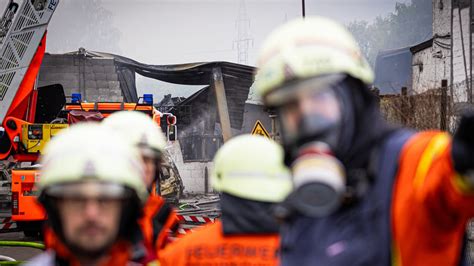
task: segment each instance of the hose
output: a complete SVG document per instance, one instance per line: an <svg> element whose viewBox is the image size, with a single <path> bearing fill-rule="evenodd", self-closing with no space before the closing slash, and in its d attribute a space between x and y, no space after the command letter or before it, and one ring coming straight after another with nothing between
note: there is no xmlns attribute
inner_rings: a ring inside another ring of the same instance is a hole
<svg viewBox="0 0 474 266"><path fill-rule="evenodd" d="M35 242L14 241L0 241L0 247L6 247L4 246L11 247L23 247L40 249L44 250L45 248L44 244ZM1 255L0 256L0 260L6 260L4 261L0 261L0 266L7 265L19 265L25 262L21 261L16 261L12 258L7 256Z"/></svg>
<svg viewBox="0 0 474 266"><path fill-rule="evenodd" d="M24 261L0 261L0 266L9 265L19 265L24 263Z"/></svg>
<svg viewBox="0 0 474 266"><path fill-rule="evenodd" d="M16 241L0 241L0 248L1 246L18 247L24 247L40 249L44 250L45 248L44 244L35 242Z"/></svg>
<svg viewBox="0 0 474 266"><path fill-rule="evenodd" d="M16 261L14 258L2 255L0 255L0 263L6 261Z"/></svg>
<svg viewBox="0 0 474 266"><path fill-rule="evenodd" d="M0 264L1 266L6 265L19 265L25 263L24 261L0 261Z"/></svg>

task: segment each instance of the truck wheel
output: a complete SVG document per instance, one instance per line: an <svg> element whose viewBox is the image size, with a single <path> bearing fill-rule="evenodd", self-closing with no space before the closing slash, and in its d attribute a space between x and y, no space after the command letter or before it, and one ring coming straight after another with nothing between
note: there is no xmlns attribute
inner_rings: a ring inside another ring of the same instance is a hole
<svg viewBox="0 0 474 266"><path fill-rule="evenodd" d="M17 222L17 226L19 230L23 231L25 237L38 238L38 240L41 236L42 228L42 222L38 221L33 221L29 222Z"/></svg>
<svg viewBox="0 0 474 266"><path fill-rule="evenodd" d="M24 230L23 232L25 236L26 237L35 238L39 238L40 236L40 231L34 230Z"/></svg>

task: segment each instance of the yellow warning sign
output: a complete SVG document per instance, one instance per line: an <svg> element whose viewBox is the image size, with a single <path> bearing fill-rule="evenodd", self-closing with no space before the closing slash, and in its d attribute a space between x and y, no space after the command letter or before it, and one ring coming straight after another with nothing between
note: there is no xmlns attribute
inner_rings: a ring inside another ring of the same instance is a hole
<svg viewBox="0 0 474 266"><path fill-rule="evenodd" d="M258 120L257 120L255 125L251 133L253 135L260 135L267 138L270 138L270 135L266 129L264 128L262 123Z"/></svg>

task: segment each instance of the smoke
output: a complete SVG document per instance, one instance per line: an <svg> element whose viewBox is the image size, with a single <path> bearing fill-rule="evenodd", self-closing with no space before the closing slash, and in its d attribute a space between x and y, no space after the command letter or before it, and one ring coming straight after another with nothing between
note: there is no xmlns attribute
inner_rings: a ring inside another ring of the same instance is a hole
<svg viewBox="0 0 474 266"><path fill-rule="evenodd" d="M82 46L88 50L113 53L118 54L121 52L119 45L122 36L120 30L114 25L113 20L115 15L108 9L103 4L102 0L61 0L52 18L48 28L47 51L53 53L62 53L76 51Z"/></svg>
<svg viewBox="0 0 474 266"><path fill-rule="evenodd" d="M198 62L221 61L237 62L239 52L235 47L235 42L238 38L237 26L238 22L240 0L65 0L61 0L48 28L47 51L51 53L62 53L75 51L82 47L92 51L99 51L119 54L143 63L159 65ZM249 19L249 34L253 39L253 45L248 47L248 63L254 66L260 46L267 35L276 27L290 20L301 16L301 1L289 0L246 0L246 12ZM396 0L322 0L312 1L306 0L306 15L326 15L346 23L355 19L369 20L394 10ZM158 100L170 92L174 96L188 96L200 88L162 83L137 76L138 94L153 93ZM2 11L9 1L0 0L0 7Z"/></svg>
<svg viewBox="0 0 474 266"><path fill-rule="evenodd" d="M174 97L188 97L204 87L205 86L182 85L169 83L146 77L136 74L136 83L137 91L138 95L148 94L150 93L154 95L155 102L161 101L165 95L170 94Z"/></svg>
<svg viewBox="0 0 474 266"><path fill-rule="evenodd" d="M52 20L49 31L50 36L48 52L68 52L83 47L90 50L118 53L141 62L152 64L170 64L207 61L226 61L237 62L238 52L233 42L238 39L237 24L240 0L139 0L135 1L121 0L62 0ZM267 34L273 29L286 21L301 16L301 1L289 0L246 0L246 12L249 19L249 36L253 36L253 45L248 48L249 64L254 65L258 50ZM326 15L346 23L355 19L371 20L378 15L382 15L394 10L396 0L367 0L363 1L349 0L320 0L306 2L307 15Z"/></svg>
<svg viewBox="0 0 474 266"><path fill-rule="evenodd" d="M4 15L3 14L4 10L5 10L9 3L7 2L9 1L3 0L0 2L0 14Z"/></svg>

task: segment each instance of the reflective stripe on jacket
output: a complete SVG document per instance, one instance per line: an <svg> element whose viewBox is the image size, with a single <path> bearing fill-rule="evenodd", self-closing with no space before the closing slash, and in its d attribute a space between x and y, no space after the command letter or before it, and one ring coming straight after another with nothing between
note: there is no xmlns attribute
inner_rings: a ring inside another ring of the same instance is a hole
<svg viewBox="0 0 474 266"><path fill-rule="evenodd" d="M221 222L217 221L216 223L207 225L167 246L161 254L160 259L161 265L165 266L220 265L251 266L269 266L278 265L278 256L279 236L275 234L267 235L238 235L224 236Z"/></svg>
<svg viewBox="0 0 474 266"><path fill-rule="evenodd" d="M443 265L459 265L463 262L461 257L466 224L469 218L474 216L474 190L469 184L465 183L463 178L456 173L453 167L451 155L451 139L448 134L432 131L419 133L410 140L404 148L401 155L399 171L394 188L394 196L392 204L393 242L393 265L400 266Z"/></svg>
<svg viewBox="0 0 474 266"><path fill-rule="evenodd" d="M381 145L372 149L377 150L378 170L373 183L364 197L352 205L343 207L331 216L317 219L298 217L284 227L282 234L282 252L281 257L282 265L376 265L415 266L434 265L453 266L463 264L462 255L463 239L468 218L474 216L474 188L454 171L451 156L451 139L448 134L435 131L417 133L402 142L393 142L399 135L393 134Z"/></svg>

